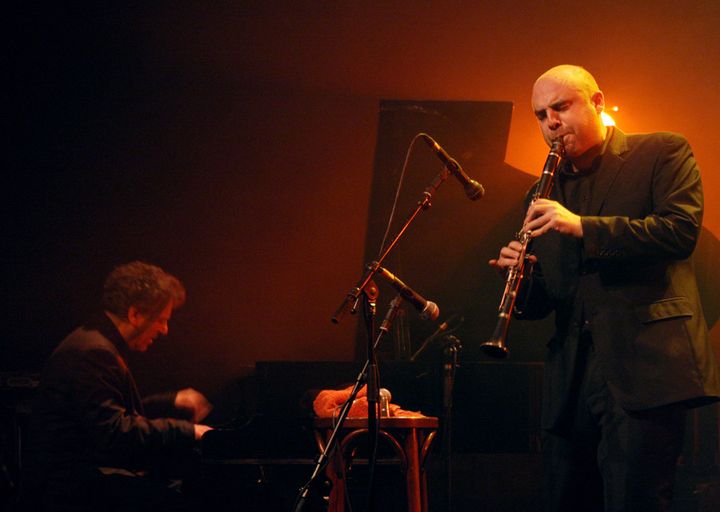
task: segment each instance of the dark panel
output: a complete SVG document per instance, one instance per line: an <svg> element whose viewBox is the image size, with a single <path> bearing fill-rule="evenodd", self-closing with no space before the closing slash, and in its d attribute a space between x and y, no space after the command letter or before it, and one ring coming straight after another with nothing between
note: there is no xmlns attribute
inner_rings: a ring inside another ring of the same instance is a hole
<svg viewBox="0 0 720 512"><path fill-rule="evenodd" d="M441 320L460 314L466 321L456 334L465 345L463 360L482 358L477 347L493 331L503 282L487 264L520 227L523 211L522 200L535 178L503 163L513 106L510 102L383 100L380 104L379 119L365 253L366 263L377 259L392 207L405 156L413 137L420 132L427 132L452 156L457 159L469 175L484 185L487 194L478 202L471 202L452 176L434 195L431 208L418 217L385 262L386 266L417 291L440 306ZM433 151L421 141L417 141L409 159L390 236L394 236L422 196L422 192L443 167ZM397 319L393 341L380 348L386 358L407 359L434 328L419 321L415 313ZM543 344L522 344L524 338L545 341L548 330L533 324L533 337L526 336L526 327L515 328L514 360L540 360ZM381 316L395 292L378 278L381 294L379 307ZM360 328L356 353L359 360L365 357L365 332Z"/></svg>
<svg viewBox="0 0 720 512"><path fill-rule="evenodd" d="M493 453L530 452L537 450L539 431L539 412L542 365L531 363L469 363L460 367L457 372L453 404L453 450L459 452ZM339 389L353 384L361 367L352 363L332 362L258 362L255 377L257 393L254 423L262 428L248 424L260 438L244 437L252 443L252 447L242 447L239 442L228 448L256 456L291 457L311 456L314 448L310 433L312 399L320 389ZM380 365L380 385L392 391L392 402L406 410L419 411L429 416L443 417L443 376L441 363L414 363L398 361L388 361ZM218 454L223 451L222 445L213 448ZM243 429L245 425L235 424L232 428ZM268 453L262 454L263 445L268 447Z"/></svg>

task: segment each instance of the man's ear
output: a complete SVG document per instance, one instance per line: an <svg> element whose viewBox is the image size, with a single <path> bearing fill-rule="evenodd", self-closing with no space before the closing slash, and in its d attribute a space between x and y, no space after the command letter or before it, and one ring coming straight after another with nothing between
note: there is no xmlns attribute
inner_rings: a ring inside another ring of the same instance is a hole
<svg viewBox="0 0 720 512"><path fill-rule="evenodd" d="M595 107L596 111L598 115L604 110L605 106L604 94L600 91L598 91L591 96L591 101Z"/></svg>
<svg viewBox="0 0 720 512"><path fill-rule="evenodd" d="M139 318L140 314L137 308L131 305L128 309L127 316L127 322L134 327L138 327L141 323L141 319Z"/></svg>

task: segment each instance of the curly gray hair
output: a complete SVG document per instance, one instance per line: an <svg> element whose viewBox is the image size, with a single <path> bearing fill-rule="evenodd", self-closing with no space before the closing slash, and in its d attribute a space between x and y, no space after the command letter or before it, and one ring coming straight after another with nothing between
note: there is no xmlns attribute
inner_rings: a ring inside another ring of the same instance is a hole
<svg viewBox="0 0 720 512"><path fill-rule="evenodd" d="M128 309L133 306L140 312L147 315L157 314L172 300L173 309L180 307L184 303L186 295L185 289L182 284L177 278L161 269L160 267L139 261L135 261L115 267L106 279L103 289L102 304L105 310L122 318L127 318Z"/></svg>

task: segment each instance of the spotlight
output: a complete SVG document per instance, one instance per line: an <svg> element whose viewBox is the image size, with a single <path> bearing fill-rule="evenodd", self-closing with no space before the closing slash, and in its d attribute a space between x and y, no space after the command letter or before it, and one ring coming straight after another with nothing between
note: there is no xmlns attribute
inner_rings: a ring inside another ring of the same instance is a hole
<svg viewBox="0 0 720 512"><path fill-rule="evenodd" d="M605 126L615 126L615 122L614 120L610 115L603 111L602 113L601 111L601 118Z"/></svg>

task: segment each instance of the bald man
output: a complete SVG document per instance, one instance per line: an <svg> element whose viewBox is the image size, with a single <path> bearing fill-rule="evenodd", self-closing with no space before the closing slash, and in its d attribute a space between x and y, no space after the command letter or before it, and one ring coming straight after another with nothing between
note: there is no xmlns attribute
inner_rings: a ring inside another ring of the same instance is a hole
<svg viewBox="0 0 720 512"><path fill-rule="evenodd" d="M699 299L695 277L689 260L701 230L703 198L700 176L691 148L683 137L673 133L627 134L603 124L604 96L592 75L579 66L563 65L552 68L539 77L533 87L532 106L545 142L562 141L565 153L549 198L529 203L523 229L531 232L534 267L521 313L515 312L517 318L536 319L555 313L555 333L547 346L542 427L546 511L670 511L676 463L682 447L686 409L720 399L720 381ZM517 264L520 244L513 240L489 263L503 271Z"/></svg>

